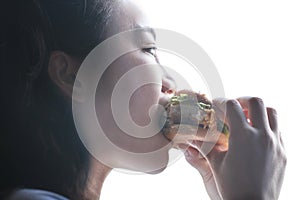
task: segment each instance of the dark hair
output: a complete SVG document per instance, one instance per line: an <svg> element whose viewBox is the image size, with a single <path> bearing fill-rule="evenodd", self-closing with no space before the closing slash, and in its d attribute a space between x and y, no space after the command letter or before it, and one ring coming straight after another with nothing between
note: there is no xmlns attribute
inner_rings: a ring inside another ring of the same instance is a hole
<svg viewBox="0 0 300 200"><path fill-rule="evenodd" d="M0 58L1 73L0 78L1 96L0 100L1 110L0 161L0 189L2 193L20 188L33 188L49 190L66 196L72 199L84 199L83 190L86 185L89 162L89 154L79 139L74 125L70 101L65 98L49 78L47 68L51 52L57 50L63 51L70 55L83 58L98 44L106 38L106 28L110 21L114 3L110 0L13 0L1 1L1 13Z"/></svg>

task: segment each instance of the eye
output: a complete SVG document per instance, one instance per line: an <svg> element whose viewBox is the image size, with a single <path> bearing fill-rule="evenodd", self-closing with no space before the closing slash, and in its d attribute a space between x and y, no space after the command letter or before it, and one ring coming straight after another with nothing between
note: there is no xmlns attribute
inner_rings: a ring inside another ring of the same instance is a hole
<svg viewBox="0 0 300 200"><path fill-rule="evenodd" d="M149 47L147 48L146 48L141 49L145 52L150 54L156 58L157 57L157 53L156 52L157 48L155 47Z"/></svg>

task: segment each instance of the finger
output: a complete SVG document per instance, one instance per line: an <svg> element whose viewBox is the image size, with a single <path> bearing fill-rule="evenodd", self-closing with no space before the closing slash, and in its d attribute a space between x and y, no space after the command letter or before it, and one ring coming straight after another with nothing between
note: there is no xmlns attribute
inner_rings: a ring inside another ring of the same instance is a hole
<svg viewBox="0 0 300 200"><path fill-rule="evenodd" d="M281 133L279 133L279 137L280 143L283 149L285 149L284 143L282 138Z"/></svg>
<svg viewBox="0 0 300 200"><path fill-rule="evenodd" d="M229 124L230 132L231 133L229 139L230 141L233 137L234 138L240 134L240 130L244 128L249 125L246 118L244 114L241 106L238 101L234 100L228 100L226 104L226 111L227 109L226 115Z"/></svg>
<svg viewBox="0 0 300 200"><path fill-rule="evenodd" d="M211 167L216 170L221 166L222 160L223 160L225 156L227 151L224 151L222 146L215 144L198 141L194 141L191 143L191 147L193 147L196 151L197 149L198 155L196 155L200 158L203 158L209 162L210 166ZM205 145L207 144L208 146ZM209 148L206 148L207 147Z"/></svg>
<svg viewBox="0 0 300 200"><path fill-rule="evenodd" d="M253 127L258 128L266 128L268 121L267 112L263 102L260 98L254 97L240 97L242 98L238 98L238 100L243 108L249 109L248 110L249 114L249 118L251 122Z"/></svg>
<svg viewBox="0 0 300 200"><path fill-rule="evenodd" d="M203 156L201 154L198 150L192 147L189 147L185 152L185 157L188 163L198 170L202 177L204 181L205 182L209 181L212 177L213 179L213 174L209 163L207 159Z"/></svg>
<svg viewBox="0 0 300 200"><path fill-rule="evenodd" d="M267 113L268 117L269 125L272 131L278 136L279 134L278 126L277 113L275 109L268 107L267 108Z"/></svg>
<svg viewBox="0 0 300 200"><path fill-rule="evenodd" d="M211 199L215 199L217 200L222 199L219 194L215 180L213 174L212 170L208 161L202 156L200 154L197 150L192 147L190 147L186 150L185 155L187 162L197 169L202 177L207 191Z"/></svg>
<svg viewBox="0 0 300 200"><path fill-rule="evenodd" d="M209 164L207 160L202 156L198 150L192 147L188 147L185 151L184 154L187 161L190 164L198 170L203 177L204 178L211 170L209 166Z"/></svg>

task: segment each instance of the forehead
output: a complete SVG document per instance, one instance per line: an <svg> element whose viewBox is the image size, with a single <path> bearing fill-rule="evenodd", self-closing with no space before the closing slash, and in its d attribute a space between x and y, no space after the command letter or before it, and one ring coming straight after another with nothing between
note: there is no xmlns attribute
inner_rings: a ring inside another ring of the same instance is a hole
<svg viewBox="0 0 300 200"><path fill-rule="evenodd" d="M143 11L142 7L135 1L133 0L124 0L119 2L116 9L115 8L112 14L111 22L108 28L108 32L110 36L118 33L132 29L139 28L145 28L145 32L151 34L155 36L154 30L148 27L151 27L151 23L149 19Z"/></svg>

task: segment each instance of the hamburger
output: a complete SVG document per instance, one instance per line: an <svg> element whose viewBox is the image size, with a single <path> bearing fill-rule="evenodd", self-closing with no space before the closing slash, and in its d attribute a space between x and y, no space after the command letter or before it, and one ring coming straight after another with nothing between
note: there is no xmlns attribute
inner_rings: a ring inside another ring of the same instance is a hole
<svg viewBox="0 0 300 200"><path fill-rule="evenodd" d="M174 96L170 99L169 103L165 107L165 114L164 118L165 120L162 131L165 136L175 144L188 143L195 140L203 142L208 142L223 146L228 147L229 129L228 125L217 117L211 101L204 94L196 93L191 91L185 90L181 90L183 91L176 92Z"/></svg>

